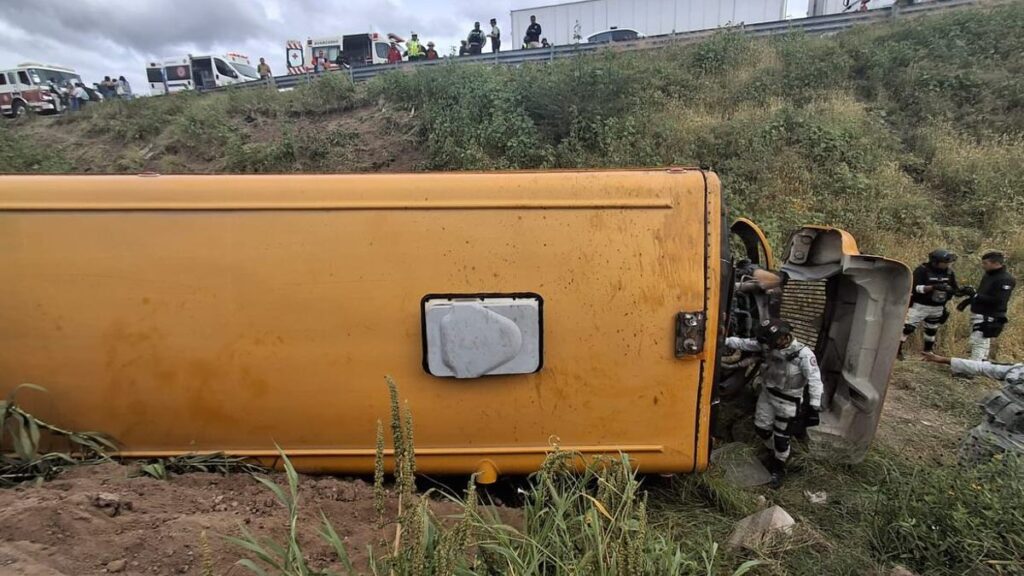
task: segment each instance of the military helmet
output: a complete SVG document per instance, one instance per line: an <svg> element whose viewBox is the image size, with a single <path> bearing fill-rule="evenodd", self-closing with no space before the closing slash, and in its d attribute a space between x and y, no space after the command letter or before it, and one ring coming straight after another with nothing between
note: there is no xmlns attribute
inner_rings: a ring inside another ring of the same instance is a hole
<svg viewBox="0 0 1024 576"><path fill-rule="evenodd" d="M780 319L770 319L762 322L756 337L759 342L774 347L783 337L791 335L792 329L789 323Z"/></svg>
<svg viewBox="0 0 1024 576"><path fill-rule="evenodd" d="M940 249L933 250L929 255L929 263L933 264L944 263L953 263L958 259L956 254L945 249Z"/></svg>

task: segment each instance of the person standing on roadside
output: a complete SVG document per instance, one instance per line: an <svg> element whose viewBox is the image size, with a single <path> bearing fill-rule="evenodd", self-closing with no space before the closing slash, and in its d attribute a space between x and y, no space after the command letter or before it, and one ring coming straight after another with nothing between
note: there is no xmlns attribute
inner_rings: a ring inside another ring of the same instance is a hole
<svg viewBox="0 0 1024 576"><path fill-rule="evenodd" d="M439 57L438 52L436 51L434 42L430 41L427 45L427 49L425 53L425 60L437 60Z"/></svg>
<svg viewBox="0 0 1024 576"><path fill-rule="evenodd" d="M467 39L469 47L469 51L471 55L478 55L482 53L482 48L486 41L486 37L481 28L480 22L475 22L474 27L469 34Z"/></svg>
<svg viewBox="0 0 1024 576"><path fill-rule="evenodd" d="M417 33L412 33L410 39L407 43L407 49L406 53L410 61L414 61L422 59L424 56L424 51L423 47L420 43Z"/></svg>
<svg viewBox="0 0 1024 576"><path fill-rule="evenodd" d="M971 347L971 361L988 361L991 345L991 340L999 336L1008 321L1007 315L1008 303L1016 284L1015 278L1006 270L1004 253L992 251L982 255L981 264L984 274L976 291L957 305L958 310L963 311L969 306L971 314L971 323L972 329L969 340Z"/></svg>
<svg viewBox="0 0 1024 576"><path fill-rule="evenodd" d="M530 20L531 24L527 27L525 39L527 48L539 48L542 31L541 24L537 23L535 15L531 15Z"/></svg>
<svg viewBox="0 0 1024 576"><path fill-rule="evenodd" d="M490 39L492 49L492 53L496 53L500 52L501 41L500 37L501 37L500 29L497 24L497 20L494 18L490 18L491 30L488 36Z"/></svg>
<svg viewBox="0 0 1024 576"><path fill-rule="evenodd" d="M392 41L389 46L387 58L388 64L398 64L402 62L402 54L398 47L398 45L396 42Z"/></svg>
<svg viewBox="0 0 1024 576"><path fill-rule="evenodd" d="M460 56L465 56L470 54L467 40L462 40L461 43L458 54Z"/></svg>
<svg viewBox="0 0 1024 576"><path fill-rule="evenodd" d="M110 76L105 76L103 80L98 84L98 89L100 93L104 98L110 100L113 96L111 89L112 83Z"/></svg>
<svg viewBox="0 0 1024 576"><path fill-rule="evenodd" d="M258 64L257 69L260 78L265 80L272 77L271 67L265 62L265 58L261 57Z"/></svg>
<svg viewBox="0 0 1024 576"><path fill-rule="evenodd" d="M81 110L90 100L90 96L82 83L76 83L71 93L71 98L72 110L75 111Z"/></svg>
<svg viewBox="0 0 1024 576"><path fill-rule="evenodd" d="M131 100L133 96L130 84L123 75L119 76L116 87L116 92L119 98L126 100Z"/></svg>

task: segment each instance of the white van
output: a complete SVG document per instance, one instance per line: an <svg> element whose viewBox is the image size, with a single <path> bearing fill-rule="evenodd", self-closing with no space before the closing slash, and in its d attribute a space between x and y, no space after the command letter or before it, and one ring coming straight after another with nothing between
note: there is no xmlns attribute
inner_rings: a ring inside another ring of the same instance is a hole
<svg viewBox="0 0 1024 576"><path fill-rule="evenodd" d="M377 33L365 33L321 38L309 38L305 43L295 40L289 40L286 44L286 59L290 75L314 72L313 57L317 56L327 60L325 70L337 70L339 61L350 67L359 67L377 64L386 64L388 60L388 52L391 40L403 44L403 39L393 34L384 35Z"/></svg>
<svg viewBox="0 0 1024 576"><path fill-rule="evenodd" d="M164 60L160 63L150 63L147 67L147 78L149 82L151 93L157 94L171 93L190 89L203 90L257 80L259 75L246 56L234 52L223 55L189 55Z"/></svg>

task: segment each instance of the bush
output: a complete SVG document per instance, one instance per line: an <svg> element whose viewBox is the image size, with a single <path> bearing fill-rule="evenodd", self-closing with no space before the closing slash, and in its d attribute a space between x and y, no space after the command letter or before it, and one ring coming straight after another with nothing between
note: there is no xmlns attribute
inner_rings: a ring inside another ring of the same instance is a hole
<svg viewBox="0 0 1024 576"><path fill-rule="evenodd" d="M327 172L339 169L351 168L355 147L360 143L359 134L345 128L335 127L314 131L310 130L300 131L287 124L281 128L281 133L272 139L254 142L240 137L234 137L225 152L225 164L228 171L246 173Z"/></svg>
<svg viewBox="0 0 1024 576"><path fill-rule="evenodd" d="M280 100L283 108L291 114L324 114L348 110L352 109L358 102L358 96L355 86L346 75L339 73L327 74L312 82L298 86L295 90L288 92L281 92L271 91L272 99Z"/></svg>
<svg viewBox="0 0 1024 576"><path fill-rule="evenodd" d="M181 115L200 102L200 96L194 92L183 92L157 98L137 98L129 101L117 100L90 105L80 112L64 116L60 121L67 124L85 123L86 133L96 137L111 137L123 142L139 142L151 139L161 134Z"/></svg>

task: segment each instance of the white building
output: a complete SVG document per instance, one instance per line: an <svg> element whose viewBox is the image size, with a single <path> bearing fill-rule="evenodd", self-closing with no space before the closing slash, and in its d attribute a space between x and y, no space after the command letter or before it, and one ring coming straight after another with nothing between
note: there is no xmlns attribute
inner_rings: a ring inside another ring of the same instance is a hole
<svg viewBox="0 0 1024 576"><path fill-rule="evenodd" d="M521 45L531 15L536 15L538 23L542 26L543 36L556 45L574 43L579 38L614 27L634 29L645 35L650 36L714 28L727 25L749 24L782 20L786 17L786 0L583 0L555 5L519 9L511 11L511 34L506 41L510 48Z"/></svg>

